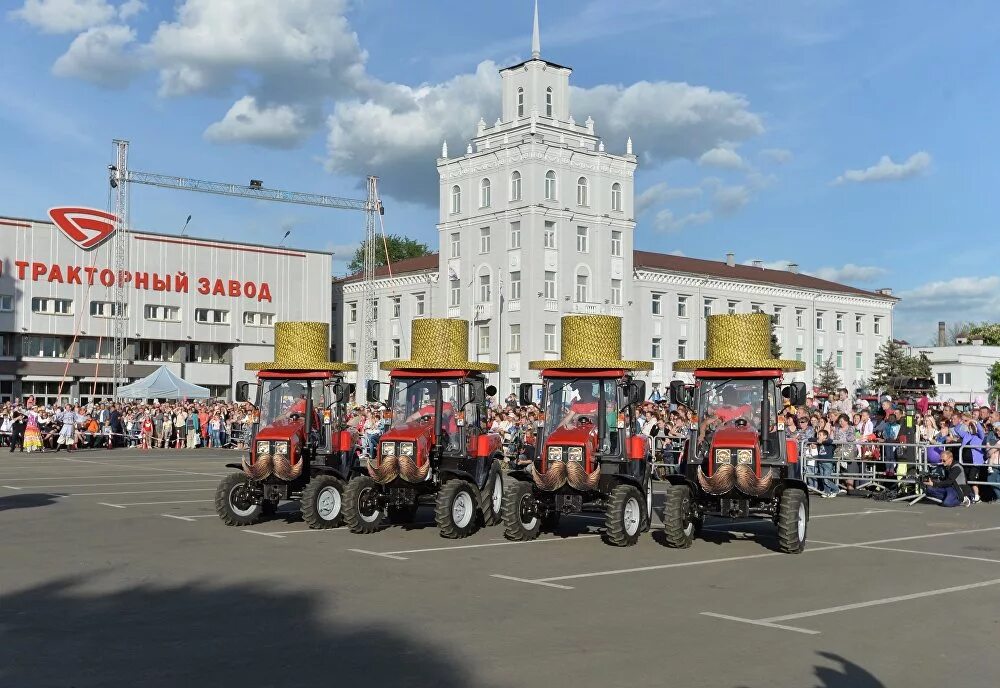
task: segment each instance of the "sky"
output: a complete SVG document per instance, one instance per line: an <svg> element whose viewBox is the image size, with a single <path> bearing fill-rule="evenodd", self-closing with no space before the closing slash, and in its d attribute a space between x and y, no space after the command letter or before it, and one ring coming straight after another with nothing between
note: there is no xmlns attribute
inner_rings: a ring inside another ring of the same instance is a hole
<svg viewBox="0 0 1000 688"><path fill-rule="evenodd" d="M894 335L925 346L936 333L936 321L1000 321L1000 271L998 263L1000 60L1000 4L988 1L880 0L703 0L539 0L542 57L573 68L570 110L578 123L590 115L609 152L622 152L630 135L640 164L636 179L636 248L721 260L727 251L777 268L792 261L811 274L868 289L890 287L899 298ZM42 219L51 206L72 204L106 208L113 138L129 139L131 169L242 184L255 177L268 187L362 198L366 174L378 174L386 211L385 229L437 246L437 159L444 140L452 151L463 151L480 117L492 123L500 112L498 69L529 57L533 2L475 3L458 0L0 0L0 215ZM131 225L156 232L179 232L191 214L187 235L275 244L291 229L286 245L333 251L334 272L341 275L364 233L361 213L259 202L136 186L132 189Z"/></svg>

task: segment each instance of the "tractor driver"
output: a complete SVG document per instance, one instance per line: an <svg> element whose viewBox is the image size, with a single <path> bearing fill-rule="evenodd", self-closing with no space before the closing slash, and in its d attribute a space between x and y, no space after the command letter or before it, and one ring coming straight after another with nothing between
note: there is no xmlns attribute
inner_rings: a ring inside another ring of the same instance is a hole
<svg viewBox="0 0 1000 688"><path fill-rule="evenodd" d="M299 397L286 411L283 415L284 418L291 419L297 417L301 418L305 416L307 405L306 394L302 393ZM312 414L313 430L318 429L320 424L319 419L319 415L315 407Z"/></svg>
<svg viewBox="0 0 1000 688"><path fill-rule="evenodd" d="M428 381L418 385L411 398L411 407L420 404L413 413L406 418L406 422L411 423L426 417L434 418L436 412L435 408L438 394L438 384L434 381ZM458 428L452 403L446 401L442 403L442 414L440 430L444 437L446 446L449 443L449 438L457 437Z"/></svg>
<svg viewBox="0 0 1000 688"><path fill-rule="evenodd" d="M558 427L569 428L587 426L595 426L598 410L598 401L597 396L598 384L581 381L572 387L575 399L570 403L565 415L561 421Z"/></svg>
<svg viewBox="0 0 1000 688"><path fill-rule="evenodd" d="M752 407L749 403L739 404L739 389L726 384L720 391L721 403L709 408L705 418L701 422L699 432L699 443L703 442L707 434L727 425L732 425L745 428L751 420Z"/></svg>

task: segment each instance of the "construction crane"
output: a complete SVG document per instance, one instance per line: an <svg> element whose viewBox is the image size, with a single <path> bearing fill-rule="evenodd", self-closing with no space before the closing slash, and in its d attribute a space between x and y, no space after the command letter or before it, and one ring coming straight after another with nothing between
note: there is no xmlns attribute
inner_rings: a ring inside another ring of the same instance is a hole
<svg viewBox="0 0 1000 688"><path fill-rule="evenodd" d="M109 181L112 193L109 202L109 211L115 215L115 232L112 245L113 270L116 276L113 292L113 396L118 401L120 387L125 383L126 353L128 334L126 274L129 268L130 186L135 184L276 202L298 204L365 212L362 329L358 354L357 394L361 394L368 379L375 377L378 363L375 348L375 261L376 217L385 214L378 192L378 177L367 177L367 196L363 200L266 188L259 180L251 180L249 185L214 182L182 177L131 170L128 165L129 141L115 138L115 163L109 166Z"/></svg>

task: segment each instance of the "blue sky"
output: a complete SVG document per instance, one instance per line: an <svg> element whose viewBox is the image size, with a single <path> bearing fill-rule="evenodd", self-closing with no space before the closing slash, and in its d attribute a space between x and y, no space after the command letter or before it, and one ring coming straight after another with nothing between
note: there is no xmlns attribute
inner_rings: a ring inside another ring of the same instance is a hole
<svg viewBox="0 0 1000 688"><path fill-rule="evenodd" d="M579 122L591 114L610 151L620 151L631 134L639 159L637 248L719 259L731 249L740 261L796 262L806 271L866 288L891 287L903 298L896 313L896 335L924 345L940 320L1000 320L1000 272L997 268L998 172L994 152L1000 148L995 112L1000 111L1000 6L990 2L862 1L713 2L540 0L542 57L574 67L572 112ZM501 3L312 0L3 0L0 29L0 182L5 194L0 214L41 219L49 206L74 203L105 207L113 137L132 140L132 168L228 182L260 178L270 187L358 196L367 172L383 177L387 230L436 244L435 158L442 139L461 151L480 116L491 123L500 112L496 68L528 57L532 6L529 0ZM362 215L135 187L132 220L136 227L177 233L190 213L192 235L276 243L291 228L289 244L350 254L362 234Z"/></svg>

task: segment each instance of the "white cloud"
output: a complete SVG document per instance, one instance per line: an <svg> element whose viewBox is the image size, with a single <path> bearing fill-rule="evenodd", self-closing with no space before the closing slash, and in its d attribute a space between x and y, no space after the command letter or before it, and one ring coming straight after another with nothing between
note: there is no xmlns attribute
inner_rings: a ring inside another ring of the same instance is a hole
<svg viewBox="0 0 1000 688"><path fill-rule="evenodd" d="M110 25L91 28L78 35L73 41L66 52L55 61L52 72L57 76L78 78L112 88L123 87L129 78L142 69L142 58L136 54L126 56L126 51L135 42L136 36L134 29L124 25Z"/></svg>
<svg viewBox="0 0 1000 688"><path fill-rule="evenodd" d="M904 163L894 163L889 156L885 155L881 157L878 163L865 169L847 170L835 179L831 184L838 185L848 182L864 183L879 181L901 180L920 174L928 168L931 162L931 155L924 151L920 151L910 156Z"/></svg>
<svg viewBox="0 0 1000 688"><path fill-rule="evenodd" d="M10 12L10 16L22 20L46 33L72 33L107 23L115 17L115 9L105 0L25 0L24 5L19 9Z"/></svg>
<svg viewBox="0 0 1000 688"><path fill-rule="evenodd" d="M259 107L254 96L246 96L235 102L222 120L209 126L204 133L205 138L210 141L220 143L240 142L274 146L283 146L298 142L309 133L303 113L293 106L279 105Z"/></svg>
<svg viewBox="0 0 1000 688"><path fill-rule="evenodd" d="M847 284L864 284L871 283L887 274L887 269L877 266L868 266L849 263L841 267L823 267L809 273L819 278L833 282Z"/></svg>
<svg viewBox="0 0 1000 688"><path fill-rule="evenodd" d="M702 154L698 159L699 165L735 170L744 169L746 164L740 155L730 148L722 147L715 147Z"/></svg>
<svg viewBox="0 0 1000 688"><path fill-rule="evenodd" d="M639 215L652 206L672 200L685 200L700 197L704 191L699 187L672 187L666 182L659 182L641 192L635 199L635 215Z"/></svg>
<svg viewBox="0 0 1000 688"><path fill-rule="evenodd" d="M142 0L127 0L119 6L118 11L119 18L124 21L138 14L147 8L145 2Z"/></svg>
<svg viewBox="0 0 1000 688"><path fill-rule="evenodd" d="M761 151L760 156L776 164L783 164L789 162L793 157L790 150L779 148L769 148Z"/></svg>
<svg viewBox="0 0 1000 688"><path fill-rule="evenodd" d="M656 215L654 219L654 226L658 231L670 233L681 231L684 227L702 225L712 220L713 215L710 211L703 211L694 213L690 213L680 218L675 217L672 211L668 209L662 209Z"/></svg>
<svg viewBox="0 0 1000 688"><path fill-rule="evenodd" d="M986 310L990 311L989 316L995 319L1000 307L1000 276L995 275L986 277L958 277L947 280L930 282L915 288L903 291L898 294L901 299L900 307L909 310L941 310L942 319L956 319L948 313Z"/></svg>
<svg viewBox="0 0 1000 688"><path fill-rule="evenodd" d="M714 206L719 213L724 214L731 214L739 210L749 202L750 198L750 193L746 187L737 185L735 186L723 186L718 188L713 195L713 200Z"/></svg>

